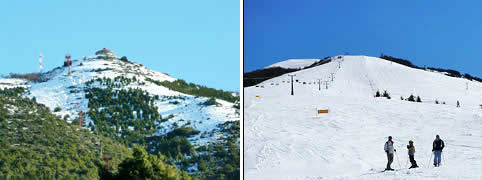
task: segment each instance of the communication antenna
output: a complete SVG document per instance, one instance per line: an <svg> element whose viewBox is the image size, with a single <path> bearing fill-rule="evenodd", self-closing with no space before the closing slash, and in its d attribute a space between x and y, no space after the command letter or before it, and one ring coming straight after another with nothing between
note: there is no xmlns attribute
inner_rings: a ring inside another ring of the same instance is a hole
<svg viewBox="0 0 482 180"><path fill-rule="evenodd" d="M81 111L77 111L79 112L79 126L82 127L82 119L83 111L79 110Z"/></svg>
<svg viewBox="0 0 482 180"><path fill-rule="evenodd" d="M42 54L40 51L39 58L39 72L42 73Z"/></svg>
<svg viewBox="0 0 482 180"><path fill-rule="evenodd" d="M83 112L84 111L80 110L80 107L78 103L77 106L77 110L78 108L77 112L79 113L79 126L82 127L82 120Z"/></svg>

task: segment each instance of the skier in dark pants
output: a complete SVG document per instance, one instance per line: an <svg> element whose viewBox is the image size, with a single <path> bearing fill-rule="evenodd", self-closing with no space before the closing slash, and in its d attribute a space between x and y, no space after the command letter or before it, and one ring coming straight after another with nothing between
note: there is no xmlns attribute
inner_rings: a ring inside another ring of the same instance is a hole
<svg viewBox="0 0 482 180"><path fill-rule="evenodd" d="M411 164L411 167L409 168L418 168L418 166L414 158L415 148L413 144L413 142L411 139L409 142L409 145L407 145L408 153Z"/></svg>
<svg viewBox="0 0 482 180"><path fill-rule="evenodd" d="M461 102L457 101L457 108L460 107L460 103Z"/></svg>
<svg viewBox="0 0 482 180"><path fill-rule="evenodd" d="M436 135L436 138L433 143L433 148L432 150L434 154L434 166L436 167L440 166L441 158L441 154L444 147L444 141L440 139L439 135Z"/></svg>
<svg viewBox="0 0 482 180"><path fill-rule="evenodd" d="M393 162L393 153L396 152L396 149L394 149L393 144L392 138L393 137L389 136L387 141L384 146L384 149L387 154L388 162L385 170L395 170L390 167L392 162Z"/></svg>

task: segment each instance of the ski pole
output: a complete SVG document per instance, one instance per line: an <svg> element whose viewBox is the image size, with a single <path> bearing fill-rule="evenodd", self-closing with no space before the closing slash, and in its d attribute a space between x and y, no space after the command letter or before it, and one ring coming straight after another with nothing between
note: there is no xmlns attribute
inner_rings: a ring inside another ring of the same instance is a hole
<svg viewBox="0 0 482 180"><path fill-rule="evenodd" d="M408 158L406 161L405 167L406 167L408 163Z"/></svg>
<svg viewBox="0 0 482 180"><path fill-rule="evenodd" d="M395 150L395 153L397 157L397 161L399 165L400 169L402 168L400 163L399 160L398 154Z"/></svg>
<svg viewBox="0 0 482 180"><path fill-rule="evenodd" d="M443 151L441 151L442 158L444 163L444 165L446 165L445 158L443 154Z"/></svg>
<svg viewBox="0 0 482 180"><path fill-rule="evenodd" d="M404 167L407 167L408 161L408 159L406 159L406 163ZM401 145L404 146L404 144Z"/></svg>
<svg viewBox="0 0 482 180"><path fill-rule="evenodd" d="M433 153L432 151L429 161L428 165L427 163L427 168L430 166L430 162L432 158L433 154Z"/></svg>

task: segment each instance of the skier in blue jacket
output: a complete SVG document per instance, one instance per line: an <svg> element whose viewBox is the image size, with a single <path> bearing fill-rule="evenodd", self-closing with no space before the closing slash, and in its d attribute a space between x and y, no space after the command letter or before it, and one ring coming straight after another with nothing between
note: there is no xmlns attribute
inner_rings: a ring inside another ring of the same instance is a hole
<svg viewBox="0 0 482 180"><path fill-rule="evenodd" d="M432 150L434 154L434 166L436 167L440 166L441 158L441 154L444 147L444 141L440 139L440 136L438 135L436 135L436 138L433 143L433 148Z"/></svg>

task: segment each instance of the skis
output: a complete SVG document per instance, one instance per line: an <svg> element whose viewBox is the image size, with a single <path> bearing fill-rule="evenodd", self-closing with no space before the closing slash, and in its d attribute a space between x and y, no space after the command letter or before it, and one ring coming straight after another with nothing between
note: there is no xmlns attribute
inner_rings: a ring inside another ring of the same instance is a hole
<svg viewBox="0 0 482 180"><path fill-rule="evenodd" d="M378 171L374 169L373 169L369 171L373 171L371 172L365 173L360 176L371 175L378 174L386 172L395 172L400 170L401 169L386 170Z"/></svg>
<svg viewBox="0 0 482 180"><path fill-rule="evenodd" d="M365 173L360 175L360 176L371 175L383 173L388 172L386 173L392 172L396 172L404 170L408 170L413 169L411 170L416 169L420 168L419 167L415 168L402 168L398 169L386 170L382 170L382 171L374 169L372 169L368 170L372 172Z"/></svg>
<svg viewBox="0 0 482 180"><path fill-rule="evenodd" d="M393 169L389 170L384 170L380 172L383 172L395 171L406 170L415 169L419 168L418 165L417 167L414 167L412 168L413 167L407 168Z"/></svg>
<svg viewBox="0 0 482 180"><path fill-rule="evenodd" d="M379 173L384 172L397 171L402 170L400 169L394 169L386 170L387 169L383 170Z"/></svg>

